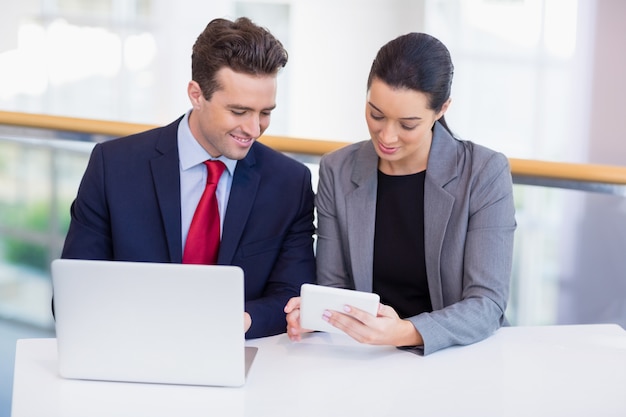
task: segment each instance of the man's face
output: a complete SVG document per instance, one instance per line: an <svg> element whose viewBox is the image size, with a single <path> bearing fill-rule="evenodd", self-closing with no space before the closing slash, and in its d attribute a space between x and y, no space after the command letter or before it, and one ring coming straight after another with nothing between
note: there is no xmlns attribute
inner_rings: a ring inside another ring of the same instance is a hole
<svg viewBox="0 0 626 417"><path fill-rule="evenodd" d="M215 91L209 101L204 98L198 84L194 81L189 82L188 93L193 107L189 120L189 125L192 133L201 146L213 157L223 155L229 159L238 160L243 159L256 139L269 127L271 111L275 108L276 88L276 75L266 75L258 76L234 72L229 68L224 67L217 72L217 79L221 88Z"/></svg>

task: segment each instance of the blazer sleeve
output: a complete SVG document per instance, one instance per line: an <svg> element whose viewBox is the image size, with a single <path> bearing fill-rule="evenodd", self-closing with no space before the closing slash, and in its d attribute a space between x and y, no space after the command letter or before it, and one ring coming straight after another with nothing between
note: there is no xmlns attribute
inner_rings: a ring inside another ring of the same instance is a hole
<svg viewBox="0 0 626 417"><path fill-rule="evenodd" d="M425 355L450 346L471 344L486 338L506 322L504 314L507 305L512 265L514 233L516 226L512 182L508 161L504 155L494 152L473 176L464 189L470 193L467 211L455 212L459 229L466 227L466 230L451 231L451 235L460 241L459 236L465 236L464 241L456 242L459 251L443 249L439 266L441 275L444 304L443 308L410 318L424 339L423 351ZM460 280L460 297L454 293ZM457 264L459 269L448 265Z"/></svg>
<svg viewBox="0 0 626 417"><path fill-rule="evenodd" d="M345 169L349 164L329 162L329 155L320 159L318 189L315 197L317 220L317 238L316 251L317 273L317 284L340 288L355 289L350 265L351 265L346 245L347 236L343 236L342 229L346 222L345 213L341 209L340 201L343 201L343 196L337 194L337 188L343 185L335 183L347 179L347 173L337 172Z"/></svg>

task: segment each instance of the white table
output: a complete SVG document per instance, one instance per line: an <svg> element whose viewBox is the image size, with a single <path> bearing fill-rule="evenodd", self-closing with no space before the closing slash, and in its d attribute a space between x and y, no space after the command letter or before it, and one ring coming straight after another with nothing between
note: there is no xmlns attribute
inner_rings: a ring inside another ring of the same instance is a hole
<svg viewBox="0 0 626 417"><path fill-rule="evenodd" d="M514 327L500 329L494 336L474 345L446 349L425 357L393 348L358 345L343 336L319 333L310 335L300 343L293 343L284 335L249 341L246 345L259 347L243 388L229 388L64 380L57 375L56 339L22 339L17 342L12 407L12 417L53 416L151 416L316 416L499 416L549 417L564 416L626 416L626 331L616 325L581 325L576 326Z"/></svg>

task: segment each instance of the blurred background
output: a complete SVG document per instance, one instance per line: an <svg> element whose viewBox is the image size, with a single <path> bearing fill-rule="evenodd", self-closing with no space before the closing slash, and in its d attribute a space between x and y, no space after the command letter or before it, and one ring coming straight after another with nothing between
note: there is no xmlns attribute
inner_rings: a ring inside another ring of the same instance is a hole
<svg viewBox="0 0 626 417"><path fill-rule="evenodd" d="M455 67L451 107L445 119L457 136L491 147L513 158L626 166L626 125L623 100L626 95L626 2L619 0L273 0L258 1L204 0L0 0L0 110L162 125L173 121L190 107L185 90L190 77L190 50L197 36L212 18L247 16L276 35L289 50L289 63L279 76L277 105L267 135L352 142L369 138L364 118L366 80L373 57L384 43L406 32L421 31L434 35L449 47ZM589 323L616 323L626 327L626 200L623 192L601 193L527 185L515 185L518 224L511 295L507 316L513 325L532 325ZM24 337L55 337L50 309L49 261L59 256L69 221L69 209L94 142L105 138L0 126L0 416L9 415L15 340ZM315 160L307 161L316 179Z"/></svg>

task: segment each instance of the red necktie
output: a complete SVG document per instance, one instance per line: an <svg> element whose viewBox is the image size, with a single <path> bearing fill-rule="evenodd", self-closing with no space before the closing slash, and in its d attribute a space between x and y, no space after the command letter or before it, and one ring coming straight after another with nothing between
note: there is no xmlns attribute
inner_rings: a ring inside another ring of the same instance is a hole
<svg viewBox="0 0 626 417"><path fill-rule="evenodd" d="M203 162L207 167L208 173L206 186L197 207L192 220L185 245L183 259L183 263L190 264L216 264L220 240L220 219L215 191L219 180L226 166L221 161L213 160Z"/></svg>

